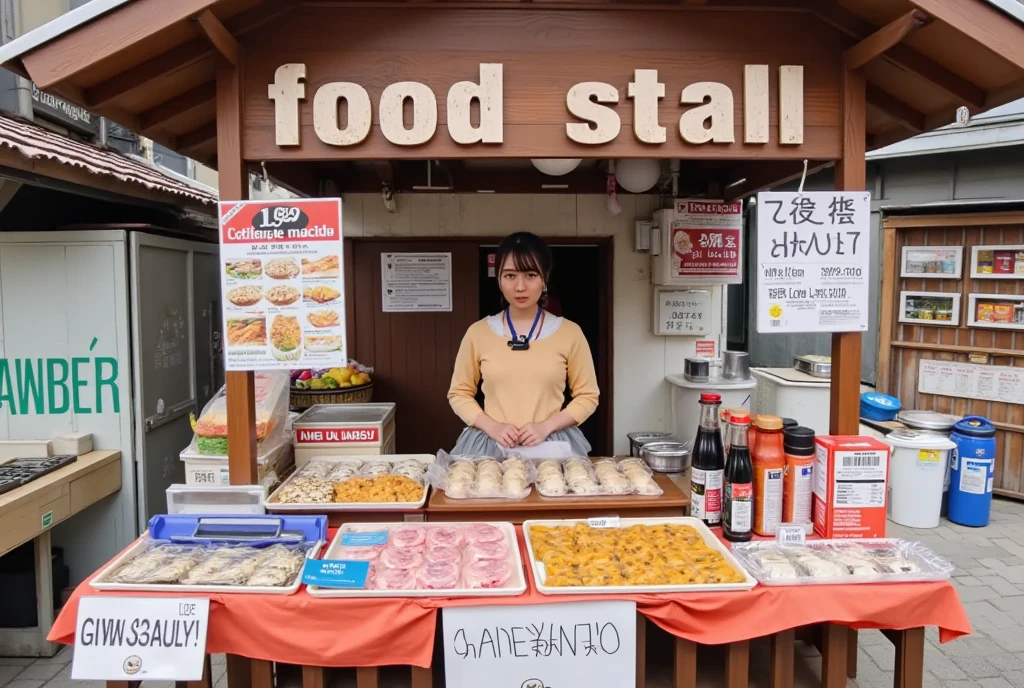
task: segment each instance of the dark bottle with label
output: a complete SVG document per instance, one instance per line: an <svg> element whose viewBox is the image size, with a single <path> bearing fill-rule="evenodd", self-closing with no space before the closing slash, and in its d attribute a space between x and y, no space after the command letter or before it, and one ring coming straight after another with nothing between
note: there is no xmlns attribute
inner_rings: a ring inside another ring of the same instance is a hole
<svg viewBox="0 0 1024 688"><path fill-rule="evenodd" d="M719 410L721 403L721 395L705 393L700 395L700 421L693 447L691 477L691 514L713 528L721 524L725 457L719 418Z"/></svg>
<svg viewBox="0 0 1024 688"><path fill-rule="evenodd" d="M731 542L742 542L751 540L753 521L753 488L754 476L753 467L747 443L747 433L750 422L750 414L732 415L730 421L734 431L731 441L728 462L728 470L725 476L723 508L723 536Z"/></svg>

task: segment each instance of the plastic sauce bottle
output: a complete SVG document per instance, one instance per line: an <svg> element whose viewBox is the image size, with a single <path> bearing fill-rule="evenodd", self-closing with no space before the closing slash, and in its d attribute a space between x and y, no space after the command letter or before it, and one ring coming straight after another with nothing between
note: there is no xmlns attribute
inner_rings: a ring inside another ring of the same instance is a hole
<svg viewBox="0 0 1024 688"><path fill-rule="evenodd" d="M783 522L804 524L812 522L813 463L815 452L815 435L812 429L800 426L784 429L785 479Z"/></svg>
<svg viewBox="0 0 1024 688"><path fill-rule="evenodd" d="M722 408L720 414L720 420L722 432L723 446L727 464L731 441L732 429L730 421L731 409L727 408Z"/></svg>
<svg viewBox="0 0 1024 688"><path fill-rule="evenodd" d="M781 417L766 415L758 415L755 421L757 432L757 444L753 456L755 514L753 529L756 534L766 536L775 535L783 518L785 458L783 442L783 422Z"/></svg>
<svg viewBox="0 0 1024 688"><path fill-rule="evenodd" d="M756 422L758 417L755 413L750 415L751 421L747 431L747 443L748 449L752 457L755 456L757 440L758 440L758 430L756 426Z"/></svg>
<svg viewBox="0 0 1024 688"><path fill-rule="evenodd" d="M721 434L720 419L721 395L703 392L700 397L700 418L698 432L693 445L691 468L691 515L702 520L710 527L721 526L722 512L722 500L725 458Z"/></svg>
<svg viewBox="0 0 1024 688"><path fill-rule="evenodd" d="M731 443L725 482L723 506L723 536L731 542L743 542L752 539L753 485L754 473L746 440L750 417L748 412L742 409L742 415L734 415L729 418L734 429Z"/></svg>

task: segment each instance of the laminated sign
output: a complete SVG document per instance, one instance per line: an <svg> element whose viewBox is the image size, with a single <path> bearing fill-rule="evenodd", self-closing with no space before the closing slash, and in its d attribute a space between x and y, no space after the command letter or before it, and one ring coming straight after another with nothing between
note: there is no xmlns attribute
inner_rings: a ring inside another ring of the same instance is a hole
<svg viewBox="0 0 1024 688"><path fill-rule="evenodd" d="M267 202L222 201L219 205L220 229L220 250L226 371L241 371L345 367L348 363L344 285L341 199L290 199Z"/></svg>
<svg viewBox="0 0 1024 688"><path fill-rule="evenodd" d="M757 331L761 333L859 332L867 330L869 313L870 196L868 192L764 192L757 195Z"/></svg>
<svg viewBox="0 0 1024 688"><path fill-rule="evenodd" d="M582 685L591 688L620 688L636 685L636 602L602 601L598 602L447 608L443 610L443 624L446 686L452 688L575 688Z"/></svg>

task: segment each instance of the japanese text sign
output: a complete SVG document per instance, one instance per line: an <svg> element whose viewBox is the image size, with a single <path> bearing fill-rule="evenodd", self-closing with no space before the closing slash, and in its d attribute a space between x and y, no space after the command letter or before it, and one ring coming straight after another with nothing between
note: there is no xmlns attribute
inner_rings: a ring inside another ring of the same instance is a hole
<svg viewBox="0 0 1024 688"><path fill-rule="evenodd" d="M741 265L742 247L742 204L686 200L677 200L674 220L670 228L668 251L671 257L672 280L684 280L695 279L702 283L740 283L742 279Z"/></svg>
<svg viewBox="0 0 1024 688"><path fill-rule="evenodd" d="M763 192L757 197L757 331L763 333L846 332L867 330L869 315L870 231L870 196L868 192Z"/></svg>
<svg viewBox="0 0 1024 688"><path fill-rule="evenodd" d="M636 606L634 602L601 601L530 605L445 608L443 621L446 685L450 688L478 688L485 685L495 688L564 688L570 686L586 686L594 688L618 688L635 685L636 641Z"/></svg>
<svg viewBox="0 0 1024 688"><path fill-rule="evenodd" d="M655 315L656 319L655 328L655 335L678 335L701 336L710 332L711 322L710 309L712 296L708 290L656 290L655 295L656 300Z"/></svg>
<svg viewBox="0 0 1024 688"><path fill-rule="evenodd" d="M265 202L222 201L219 205L220 229L220 250L226 371L234 371L344 367L347 363L343 249L340 199L290 199Z"/></svg>
<svg viewBox="0 0 1024 688"><path fill-rule="evenodd" d="M145 680L198 681L202 678L206 646L210 599L197 597L177 598L87 597L79 599L71 677L76 680L139 681Z"/></svg>

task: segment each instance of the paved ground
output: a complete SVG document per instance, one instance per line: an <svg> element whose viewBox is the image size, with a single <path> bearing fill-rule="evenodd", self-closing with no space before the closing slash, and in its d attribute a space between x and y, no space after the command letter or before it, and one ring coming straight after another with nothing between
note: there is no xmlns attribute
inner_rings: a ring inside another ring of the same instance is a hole
<svg viewBox="0 0 1024 688"><path fill-rule="evenodd" d="M889 523L889 536L920 540L957 565L954 581L974 628L974 635L940 646L935 628L927 631L925 687L949 688L1024 688L1024 504L996 500L990 526L974 530L946 522L935 530L911 530ZM102 688L99 682L75 682L70 679L70 652L67 648L51 660L0 659L0 688ZM891 644L876 631L860 633L859 668L858 680L849 682L848 688L880 688L892 686L894 654ZM810 687L817 683L820 662L814 650L798 646L797 684ZM765 647L756 644L752 651L752 686L766 686ZM654 658L656 666L648 666L651 687L671 686L671 668ZM702 653L700 686L720 684L720 677L711 665L720 664ZM215 688L226 688L223 657L214 657ZM382 685L408 685L399 672L382 677ZM337 686L354 685L353 675L338 676ZM299 686L298 676L291 675L282 683ZM672 655L668 651L655 653L667 659ZM172 688L169 682L152 688Z"/></svg>

